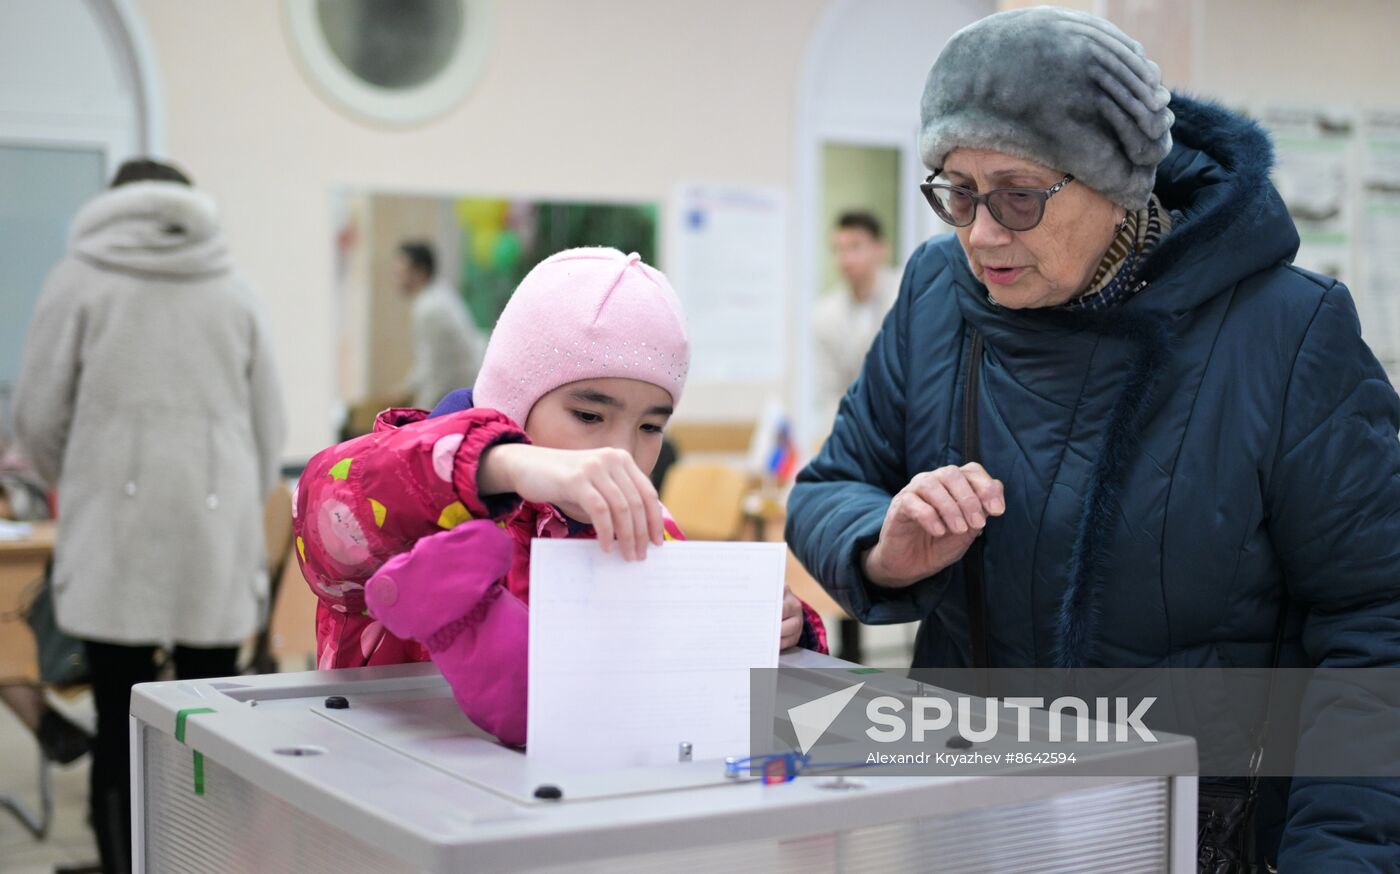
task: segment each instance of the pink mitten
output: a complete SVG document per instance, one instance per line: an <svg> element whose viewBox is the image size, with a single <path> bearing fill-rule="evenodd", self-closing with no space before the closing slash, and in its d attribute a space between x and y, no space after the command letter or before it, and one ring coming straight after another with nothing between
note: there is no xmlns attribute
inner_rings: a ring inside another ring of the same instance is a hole
<svg viewBox="0 0 1400 874"><path fill-rule="evenodd" d="M439 629L466 616L510 569L514 542L506 533L489 520L466 522L450 530L420 539L410 551L393 557L372 575L366 585L366 603L371 614L396 636L425 642Z"/></svg>
<svg viewBox="0 0 1400 874"><path fill-rule="evenodd" d="M367 582L366 597L371 614L396 636L422 641L451 687L457 703L472 721L508 745L524 745L526 736L528 612L524 604L499 583L511 564L513 541L492 522L474 521L420 540L410 552L391 559Z"/></svg>

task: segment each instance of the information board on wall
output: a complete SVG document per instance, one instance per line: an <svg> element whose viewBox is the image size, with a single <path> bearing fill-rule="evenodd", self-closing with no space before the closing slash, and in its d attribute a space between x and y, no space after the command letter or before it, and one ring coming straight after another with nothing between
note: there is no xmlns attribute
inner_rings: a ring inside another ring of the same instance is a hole
<svg viewBox="0 0 1400 874"><path fill-rule="evenodd" d="M1400 383L1400 109L1387 112L1371 112L1363 116L1361 129L1360 200L1358 212L1362 229L1358 236L1357 262L1359 267L1356 293L1367 340L1395 382Z"/></svg>
<svg viewBox="0 0 1400 874"><path fill-rule="evenodd" d="M782 380L784 367L786 238L784 193L776 189L698 185L680 185L673 196L666 271L683 302L688 320L692 351L691 381L712 383L773 383Z"/></svg>
<svg viewBox="0 0 1400 874"><path fill-rule="evenodd" d="M1340 279L1347 284L1356 303L1365 339L1394 382L1400 383L1400 110L1360 112L1338 107L1268 107L1257 114L1273 137L1276 155L1273 179L1299 230L1300 246L1295 262L1298 266Z"/></svg>

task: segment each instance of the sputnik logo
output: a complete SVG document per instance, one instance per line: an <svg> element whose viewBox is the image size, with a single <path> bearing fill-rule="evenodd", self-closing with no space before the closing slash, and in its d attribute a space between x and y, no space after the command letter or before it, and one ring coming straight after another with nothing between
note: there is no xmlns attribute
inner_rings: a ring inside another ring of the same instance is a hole
<svg viewBox="0 0 1400 874"><path fill-rule="evenodd" d="M795 732L802 755L806 755L845 708L853 697L864 686L862 682L798 706L790 708L787 712Z"/></svg>

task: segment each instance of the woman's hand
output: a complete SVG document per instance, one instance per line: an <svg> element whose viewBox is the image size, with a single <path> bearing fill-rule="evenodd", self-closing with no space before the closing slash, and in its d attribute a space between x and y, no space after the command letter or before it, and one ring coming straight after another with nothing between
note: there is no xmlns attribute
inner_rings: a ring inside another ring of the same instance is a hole
<svg viewBox="0 0 1400 874"><path fill-rule="evenodd" d="M804 613L802 602L785 586L783 601L780 641L780 650L785 650L791 647L796 646L802 635L804 624Z"/></svg>
<svg viewBox="0 0 1400 874"><path fill-rule="evenodd" d="M866 552L862 560L863 570L869 580L878 585L895 588L909 586L946 568L961 558L976 537L980 535L989 517L1001 515L1005 510L1003 484L989 475L980 464L971 463L959 467L949 466L916 475L894 498L888 510L876 545Z"/></svg>
<svg viewBox="0 0 1400 874"><path fill-rule="evenodd" d="M618 449L562 450L523 444L503 444L492 448L482 456L478 472L478 486L482 494L516 493L525 501L553 504L574 520L593 525L604 551L610 551L615 540L625 560L644 560L648 541L659 546L665 541L662 509L656 489L627 452Z"/></svg>

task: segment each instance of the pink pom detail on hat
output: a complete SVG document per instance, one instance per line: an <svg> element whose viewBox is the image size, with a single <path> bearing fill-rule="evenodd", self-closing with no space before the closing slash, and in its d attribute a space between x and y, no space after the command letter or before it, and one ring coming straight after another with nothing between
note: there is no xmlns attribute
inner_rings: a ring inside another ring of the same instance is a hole
<svg viewBox="0 0 1400 874"><path fill-rule="evenodd" d="M631 378L654 384L668 391L678 404L689 368L689 347L684 315L677 294L663 274L644 263L636 253L626 255L612 248L590 247L562 251L539 263L521 282L506 305L492 333L474 389L474 406L499 410L523 427L533 406L542 396L561 386L581 380L603 378Z"/></svg>

